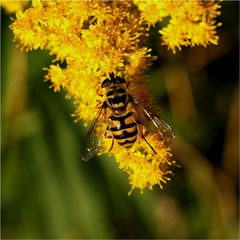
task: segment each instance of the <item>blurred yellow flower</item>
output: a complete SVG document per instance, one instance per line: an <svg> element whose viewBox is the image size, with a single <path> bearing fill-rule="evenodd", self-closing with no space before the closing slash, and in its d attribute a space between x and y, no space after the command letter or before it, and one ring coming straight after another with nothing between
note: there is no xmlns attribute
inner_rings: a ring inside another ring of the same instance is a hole
<svg viewBox="0 0 240 240"><path fill-rule="evenodd" d="M7 13L13 13L18 11L22 11L27 5L29 1L27 0L18 1L14 0L16 1L10 0L1 0L0 2L0 6L4 8L5 9Z"/></svg>
<svg viewBox="0 0 240 240"><path fill-rule="evenodd" d="M103 101L101 83L112 72L116 75L124 77L129 84L129 92L147 106L152 106L152 101L143 72L147 69L153 59L150 49L142 45L143 40L148 36L150 25L166 16L171 16L172 19L168 27L162 30L165 42L174 52L177 45L179 49L181 44L187 45L179 35L185 31L182 25L187 11L192 13L191 18L200 23L197 28L192 28L188 34L189 39L183 39L193 45L198 43L196 34L200 34L199 38L204 38L204 46L207 40L216 43L218 37L213 37L214 31L209 24L208 17L212 20L216 15L217 7L212 3L199 5L188 1L173 2L140 1L33 1L32 6L23 12L17 12L16 20L10 25L16 39L26 51L39 48L49 50L50 54L55 56L53 63L47 70L46 80L50 80L52 89L57 92L64 88L67 92L66 98L72 98L77 108L74 115L77 120L82 119L86 125L91 122L95 113ZM156 184L160 185L168 180L171 173L169 166L174 164L168 143L163 140L156 134L152 133L145 137L158 154L153 153L147 144L139 139L134 144L129 151L115 143L109 155L114 155L121 169L129 174L129 181L132 186L131 192L134 188L143 189L147 188L151 189ZM178 18L181 22L175 35L170 38L171 27L176 29ZM103 137L106 125L99 129L99 137ZM107 152L109 148L110 140L106 138L106 149L100 153ZM205 21L202 20L201 10L205 13ZM177 10L185 11L177 14ZM63 62L66 67L60 67ZM195 8L190 11L191 6ZM153 10L153 14L149 12Z"/></svg>

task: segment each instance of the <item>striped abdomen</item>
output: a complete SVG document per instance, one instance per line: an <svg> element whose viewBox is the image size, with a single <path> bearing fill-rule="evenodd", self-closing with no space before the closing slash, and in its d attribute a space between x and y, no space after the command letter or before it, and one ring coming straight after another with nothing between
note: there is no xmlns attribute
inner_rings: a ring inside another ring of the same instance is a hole
<svg viewBox="0 0 240 240"><path fill-rule="evenodd" d="M112 133L113 137L118 143L120 145L127 148L130 148L133 144L136 141L138 132L137 123L134 119L133 116L133 112L127 112L124 114L119 116L117 115L113 115L109 117L110 121L108 128Z"/></svg>

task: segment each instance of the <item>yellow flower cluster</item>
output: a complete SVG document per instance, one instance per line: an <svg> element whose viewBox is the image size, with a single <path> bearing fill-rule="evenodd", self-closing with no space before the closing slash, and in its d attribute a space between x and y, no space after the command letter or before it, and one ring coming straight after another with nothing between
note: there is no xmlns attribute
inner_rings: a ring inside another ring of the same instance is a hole
<svg viewBox="0 0 240 240"><path fill-rule="evenodd" d="M13 13L17 11L22 11L24 8L28 3L28 1L26 0L18 1L14 0L16 1L8 0L1 0L0 2L0 6L4 8L5 9L7 13Z"/></svg>
<svg viewBox="0 0 240 240"><path fill-rule="evenodd" d="M154 58L150 55L151 50L141 44L148 35L150 23L154 23L166 16L176 16L177 8L185 12L177 14L180 21L179 29L183 28L182 23L187 8L190 12L190 6L195 6L193 2L183 1L177 3L169 2L169 8L163 7L168 2L144 1L36 1L32 1L32 6L24 11L17 11L16 20L10 25L15 38L26 51L39 48L49 50L50 54L55 56L53 63L47 70L46 80L50 80L54 91L65 89L67 93L66 98L72 98L77 108L74 115L77 120L82 119L87 126L93 119L93 113L96 113L103 102L101 83L112 72L117 75L125 78L129 85L128 89L130 93L141 101L145 106L151 106L152 100L146 85L146 80L143 73ZM131 192L134 188L147 188L152 189L152 185L160 185L168 180L169 168L174 162L171 158L169 144L160 138L159 134L153 133L146 136L147 140L157 153L156 155L149 146L139 137L130 150L124 148L115 143L109 155L114 154L120 168L129 174L129 181L132 186ZM200 20L196 18L201 15L200 11L205 12L206 24L208 17L213 18L214 4L204 4L211 7L211 12L202 6L201 10L196 4L196 16L192 16L197 24ZM174 37L169 37L168 27L163 29L165 42L175 51L175 47L172 42ZM98 132L99 138L103 138L106 126L102 125ZM105 138L106 147L100 154L109 150L110 139ZM177 27L177 17L172 18L172 26ZM208 30L208 34L212 34L207 25L204 29ZM181 43L175 38L178 48ZM63 67L55 62L65 63ZM194 36L200 32L194 30ZM207 33L201 32L201 36L205 36ZM176 31L176 37L181 33ZM192 8L190 13L194 14Z"/></svg>
<svg viewBox="0 0 240 240"><path fill-rule="evenodd" d="M162 21L164 17L168 18L168 25L159 31L162 36L163 44L167 45L175 54L177 49L181 50L181 46L189 46L202 45L206 47L207 44L217 44L219 38L216 34L216 27L221 26L221 23L216 23L215 18L220 15L220 7L219 3L212 0L207 1L203 0L161 0L163 1L155 0L134 0L135 4L137 4L140 10L142 15L146 20L150 24L154 24L158 21Z"/></svg>

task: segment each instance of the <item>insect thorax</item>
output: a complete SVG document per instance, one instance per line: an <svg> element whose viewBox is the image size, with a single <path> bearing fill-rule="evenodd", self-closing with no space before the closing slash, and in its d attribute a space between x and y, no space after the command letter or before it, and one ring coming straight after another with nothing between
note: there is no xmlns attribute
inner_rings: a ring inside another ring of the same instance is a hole
<svg viewBox="0 0 240 240"><path fill-rule="evenodd" d="M127 92L123 84L116 84L116 85L109 87L108 86L105 90L105 99L108 107L113 111L125 111L127 107L127 105L129 101L129 97Z"/></svg>

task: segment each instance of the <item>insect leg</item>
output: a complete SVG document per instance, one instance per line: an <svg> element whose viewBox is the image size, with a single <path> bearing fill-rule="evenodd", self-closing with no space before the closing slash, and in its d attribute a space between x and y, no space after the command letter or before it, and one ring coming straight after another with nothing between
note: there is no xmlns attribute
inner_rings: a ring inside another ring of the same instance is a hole
<svg viewBox="0 0 240 240"><path fill-rule="evenodd" d="M157 153L147 140L144 136L143 130L144 128L143 123L142 125L141 121L137 120L136 122L138 125L139 126L140 124L141 128L139 127L138 126L139 131L141 134L141 136L143 139L145 141L155 154L157 154Z"/></svg>
<svg viewBox="0 0 240 240"><path fill-rule="evenodd" d="M142 133L142 137L144 140L152 150L156 155L157 153L154 149L146 139Z"/></svg>
<svg viewBox="0 0 240 240"><path fill-rule="evenodd" d="M114 138L112 138L112 142L111 146L109 150L109 153L112 149L114 144Z"/></svg>
<svg viewBox="0 0 240 240"><path fill-rule="evenodd" d="M112 141L111 146L109 150L109 152L112 150L114 142L114 139L111 133L111 129L110 125L111 127L111 122L110 118L108 118L107 127L105 133L105 138L112 138Z"/></svg>
<svg viewBox="0 0 240 240"><path fill-rule="evenodd" d="M111 129L111 121L109 117L107 120L107 127L104 135L106 139L107 138L112 138ZM106 113L105 114L106 116Z"/></svg>

